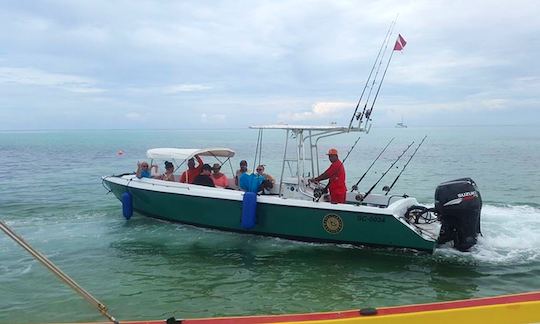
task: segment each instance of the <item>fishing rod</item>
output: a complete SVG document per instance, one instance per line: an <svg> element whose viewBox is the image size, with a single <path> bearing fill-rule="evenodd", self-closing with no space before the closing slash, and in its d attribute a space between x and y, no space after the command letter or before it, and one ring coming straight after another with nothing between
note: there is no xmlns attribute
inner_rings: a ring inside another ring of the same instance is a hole
<svg viewBox="0 0 540 324"><path fill-rule="evenodd" d="M0 221L0 229L4 231L9 237L31 254L34 258L40 262L49 270L59 277L64 282L72 288L89 302L95 306L101 313L114 323L119 323L113 316L108 313L108 308L102 303L85 290L71 278L63 272L45 256L36 250L21 237L18 235L9 227L4 222Z"/></svg>
<svg viewBox="0 0 540 324"><path fill-rule="evenodd" d="M357 144L361 137L362 136L359 136L352 146L350 150L348 151L346 156L345 157L342 162L344 164L350 154Z"/></svg>
<svg viewBox="0 0 540 324"><path fill-rule="evenodd" d="M363 108L362 113L357 116L357 120L359 120L359 125L361 124L364 116L366 116L366 111L370 101L372 92L374 88L383 62L384 56L387 51L388 46L390 37L386 41L385 48L382 56L376 71L375 77L373 79L372 84L368 93L366 101ZM384 80L384 76L379 83L379 88Z"/></svg>
<svg viewBox="0 0 540 324"><path fill-rule="evenodd" d="M418 150L423 143L427 137L427 134L422 140L408 160L400 172L389 187L383 189L387 192L386 193L385 195L389 195L388 194L395 184L399 178L400 176L404 171L407 166L415 155Z"/></svg>
<svg viewBox="0 0 540 324"><path fill-rule="evenodd" d="M351 192L358 189L358 185L363 179L367 174L371 168L380 157L386 150L391 143L395 138L394 136L379 154L376 158L371 164L365 172L357 182L356 184L352 186Z"/></svg>
<svg viewBox="0 0 540 324"><path fill-rule="evenodd" d="M406 42L400 34L399 34L394 47L389 58L382 77L370 109L365 112L366 120L369 120L373 111L375 103L377 99L384 80L390 63L392 58L395 51L400 51L405 47L406 43Z"/></svg>
<svg viewBox="0 0 540 324"><path fill-rule="evenodd" d="M365 85L363 89L360 97L350 121L348 129L350 130L355 117L359 118L359 116L357 116L357 112L365 92L367 88L375 67L379 61L380 56L382 52L383 47L385 47L392 32L397 20L397 15L396 17L392 22L388 30L382 43L375 61L370 72ZM380 60L382 63L382 56Z"/></svg>
<svg viewBox="0 0 540 324"><path fill-rule="evenodd" d="M414 141L413 140L401 154L390 166L381 176L373 186L365 193L363 198L362 200L368 196L373 190L377 185L392 168L401 158L409 149L414 143Z"/></svg>

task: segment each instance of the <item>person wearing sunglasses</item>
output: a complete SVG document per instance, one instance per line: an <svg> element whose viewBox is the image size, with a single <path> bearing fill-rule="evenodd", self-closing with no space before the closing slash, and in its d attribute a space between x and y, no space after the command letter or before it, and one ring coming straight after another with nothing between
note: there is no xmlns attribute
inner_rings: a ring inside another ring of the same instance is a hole
<svg viewBox="0 0 540 324"><path fill-rule="evenodd" d="M136 177L140 179L143 178L152 178L151 172L151 168L155 168L157 172L157 165L153 165L150 167L149 168L149 164L145 161L141 162L138 162L137 165Z"/></svg>
<svg viewBox="0 0 540 324"><path fill-rule="evenodd" d="M260 165L256 167L256 172L259 177L262 177L262 181L261 184L264 187L260 189L272 189L275 182L274 178L270 175L266 173L265 172L265 167L264 165Z"/></svg>

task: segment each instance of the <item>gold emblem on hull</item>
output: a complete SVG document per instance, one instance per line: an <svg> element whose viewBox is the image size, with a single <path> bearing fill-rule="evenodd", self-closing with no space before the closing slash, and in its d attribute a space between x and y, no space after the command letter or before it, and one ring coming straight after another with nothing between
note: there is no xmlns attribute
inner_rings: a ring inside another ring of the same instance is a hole
<svg viewBox="0 0 540 324"><path fill-rule="evenodd" d="M328 233L335 234L340 233L343 228L343 224L342 220L338 215L334 214L327 214L323 219L323 227Z"/></svg>

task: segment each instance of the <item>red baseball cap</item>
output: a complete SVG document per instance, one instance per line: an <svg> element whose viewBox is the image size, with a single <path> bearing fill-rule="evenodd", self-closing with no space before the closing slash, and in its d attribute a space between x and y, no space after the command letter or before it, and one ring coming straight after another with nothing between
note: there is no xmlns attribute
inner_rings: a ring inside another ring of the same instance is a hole
<svg viewBox="0 0 540 324"><path fill-rule="evenodd" d="M332 148L328 151L327 155L338 155L338 153L337 149L333 148Z"/></svg>

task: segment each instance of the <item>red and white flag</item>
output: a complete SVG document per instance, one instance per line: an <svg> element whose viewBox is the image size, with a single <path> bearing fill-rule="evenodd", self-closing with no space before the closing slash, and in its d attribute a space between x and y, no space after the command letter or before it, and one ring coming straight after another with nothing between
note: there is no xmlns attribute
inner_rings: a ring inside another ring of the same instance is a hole
<svg viewBox="0 0 540 324"><path fill-rule="evenodd" d="M402 34L398 34L398 38L397 39L394 47L394 51L400 51L404 48L407 43L405 39L400 35Z"/></svg>

